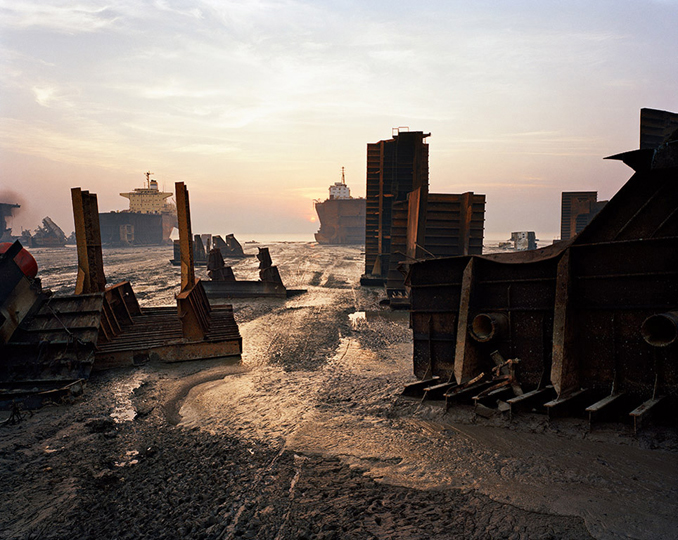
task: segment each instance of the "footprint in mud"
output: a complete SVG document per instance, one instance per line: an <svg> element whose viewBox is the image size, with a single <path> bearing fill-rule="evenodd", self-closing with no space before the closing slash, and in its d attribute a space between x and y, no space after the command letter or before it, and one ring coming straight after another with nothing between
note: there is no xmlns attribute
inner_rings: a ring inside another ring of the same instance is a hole
<svg viewBox="0 0 678 540"><path fill-rule="evenodd" d="M312 277L309 281L309 286L319 286L322 275L322 272L315 271L317 272L314 272Z"/></svg>
<svg viewBox="0 0 678 540"><path fill-rule="evenodd" d="M329 288L339 288L337 289L346 288L350 288L347 282L341 279L338 279L331 275L323 286Z"/></svg>

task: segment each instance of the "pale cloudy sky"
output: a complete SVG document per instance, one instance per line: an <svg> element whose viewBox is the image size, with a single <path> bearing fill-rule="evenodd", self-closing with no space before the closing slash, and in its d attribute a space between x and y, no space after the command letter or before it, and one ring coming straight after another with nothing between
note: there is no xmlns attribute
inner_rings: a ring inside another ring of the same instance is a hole
<svg viewBox="0 0 678 540"><path fill-rule="evenodd" d="M390 1L213 0L183 1L0 0L0 195L10 189L24 207L14 220L14 229L35 228L46 214L71 232L70 187L79 186L98 194L101 212L127 207L118 193L142 186L147 169L170 191L176 181L185 181L190 189L194 232L222 233L312 233L317 229L311 200L326 197L328 184L338 180L343 165L354 196L365 194L366 143L390 138L394 126L429 132L431 192L475 192L487 194L486 237L505 238L514 230L535 230L542 240L551 240L558 232L561 190L597 190L601 199L611 197L630 176L630 169L602 157L638 147L639 108L648 107L678 112L678 0Z"/></svg>

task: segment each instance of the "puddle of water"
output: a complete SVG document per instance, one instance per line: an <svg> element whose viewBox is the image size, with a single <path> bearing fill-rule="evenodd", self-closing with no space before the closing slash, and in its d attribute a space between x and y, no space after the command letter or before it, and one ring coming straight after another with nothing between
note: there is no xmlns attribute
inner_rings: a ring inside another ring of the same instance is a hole
<svg viewBox="0 0 678 540"><path fill-rule="evenodd" d="M357 330L364 325L367 324L366 312L362 311L358 311L348 315L353 330Z"/></svg>
<svg viewBox="0 0 678 540"><path fill-rule="evenodd" d="M113 411L110 415L116 423L121 423L134 420L137 414L131 400L131 395L134 390L140 387L146 378L145 374L136 373L128 381L120 384L114 394L115 403Z"/></svg>

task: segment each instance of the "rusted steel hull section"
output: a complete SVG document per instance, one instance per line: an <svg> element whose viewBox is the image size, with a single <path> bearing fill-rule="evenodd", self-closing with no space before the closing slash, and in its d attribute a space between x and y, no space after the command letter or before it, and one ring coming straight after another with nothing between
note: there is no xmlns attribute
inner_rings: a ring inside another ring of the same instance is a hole
<svg viewBox="0 0 678 540"><path fill-rule="evenodd" d="M117 367L145 364L150 361L178 362L191 360L237 356L242 353L242 340L230 306L211 310L210 327L203 340L192 341L183 337L181 320L176 316L176 308L170 307L144 308L143 313L133 318L133 325L128 326L123 333L105 344L100 344L96 353L95 371Z"/></svg>
<svg viewBox="0 0 678 540"><path fill-rule="evenodd" d="M103 265L102 248L98 210L97 195L78 188L71 189L78 257L78 269L75 294L103 292L106 282Z"/></svg>
<svg viewBox="0 0 678 540"><path fill-rule="evenodd" d="M55 398L75 387L77 382L88 377L92 366L100 322L103 311L103 296L99 294L88 294L77 296L53 297L47 292L42 291L40 280L24 273L17 262L22 256L22 246L17 240L4 254L0 254L0 408L11 408L19 400L25 408L36 407L49 397Z"/></svg>
<svg viewBox="0 0 678 540"><path fill-rule="evenodd" d="M224 265L223 257L217 248L211 251L208 262L208 269L211 280L203 282L204 289L208 298L214 300L230 298L251 298L262 297L285 298L307 292L303 290L287 290L282 281L278 268L272 264L271 256L267 247L260 247L257 256L259 262L259 281L242 281L236 280L232 268Z"/></svg>
<svg viewBox="0 0 678 540"><path fill-rule="evenodd" d="M424 140L430 135L422 132L402 132L391 139L367 145L367 179L365 251L365 273L361 278L361 284L367 286L386 285L391 307L409 307L404 280L409 262L419 259L482 253L485 196L472 193L454 194L433 194L428 192L428 146Z"/></svg>
<svg viewBox="0 0 678 540"><path fill-rule="evenodd" d="M175 186L181 251L181 288L176 297L177 307L141 308L128 281L105 289L102 318L99 330L94 368L101 369L142 363L152 358L170 362L236 355L242 352L242 340L229 305L215 312L211 308L201 281L195 278L193 244L203 242L199 235L193 236L191 232L189 193L183 182L177 182ZM90 219L85 206L85 219Z"/></svg>
<svg viewBox="0 0 678 540"><path fill-rule="evenodd" d="M230 298L251 298L262 297L287 298L287 290L284 285L278 283L259 281L206 281L202 283L209 299Z"/></svg>
<svg viewBox="0 0 678 540"><path fill-rule="evenodd" d="M99 328L103 313L103 294L76 295L60 297L51 297L41 294L28 315L24 318L7 343L0 345L0 408L9 408L18 399L27 408L40 406L45 399L56 399L82 386L82 381L88 378L93 365Z"/></svg>
<svg viewBox="0 0 678 540"><path fill-rule="evenodd" d="M18 241L0 257L0 406L13 407L16 400L21 400L25 406L37 406L45 399L80 391L91 370L133 365L155 358L169 362L241 355L242 340L230 305L212 311L201 282L194 277L188 191L182 183L177 183L177 195L182 253L181 290L177 296L177 307L141 309L129 281L106 287L100 238L96 195L77 188L71 190L78 247L78 273L75 295L58 297L43 293L38 279L28 278L14 261L22 247Z"/></svg>
<svg viewBox="0 0 678 540"><path fill-rule="evenodd" d="M459 255L473 255L482 253L484 230L485 196L470 192L462 194L439 194L427 193L423 187L408 194L408 200L393 205L393 216L391 232L391 248L386 289L392 307L397 307L398 303L408 308L409 302L404 281L409 264L418 259L438 258Z"/></svg>
<svg viewBox="0 0 678 540"><path fill-rule="evenodd" d="M675 411L678 397L678 318L674 315L678 306L678 168L644 169L637 173L575 239L540 250L511 254L457 257L412 263L407 280L412 304L411 319L414 340L413 373L423 381L438 376L440 382L469 386L477 399L483 390L477 385L497 378L493 352L503 358L520 360L516 370L521 392L495 397L519 411L527 402L555 416L564 411L588 412L591 421L616 408L632 416L636 425L651 410L665 408ZM445 395L448 400L460 390L450 388Z"/></svg>
<svg viewBox="0 0 678 540"><path fill-rule="evenodd" d="M202 281L195 278L193 242L203 244L200 235L193 236L191 232L189 193L183 182L177 182L175 186L181 251L181 288L176 297L178 307L148 308L140 309L130 286L117 291L107 290L107 294L116 301L115 310L111 307L110 311L112 332L100 341L96 357L95 370L130 365L137 365L155 359L172 362L240 355L242 351L242 340L230 306L224 306L220 309L211 309Z"/></svg>
<svg viewBox="0 0 678 540"><path fill-rule="evenodd" d="M408 193L419 188L428 189L428 145L424 140L431 135L421 132L400 132L391 139L368 144L367 149L366 221L365 242L365 278L361 280L361 284L370 284L377 279L383 285L387 277L391 247L391 232L393 212L393 204L402 201L406 201Z"/></svg>

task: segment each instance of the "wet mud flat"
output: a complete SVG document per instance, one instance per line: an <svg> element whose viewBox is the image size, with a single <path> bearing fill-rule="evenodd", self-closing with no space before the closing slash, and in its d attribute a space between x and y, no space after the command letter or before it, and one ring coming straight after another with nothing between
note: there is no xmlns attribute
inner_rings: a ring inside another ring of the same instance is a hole
<svg viewBox="0 0 678 540"><path fill-rule="evenodd" d="M363 258L359 247L330 247L309 243L280 243L268 245L287 287L308 289L308 293L288 299L234 300L233 305L245 345L242 359L166 365L154 364L98 374L89 382L85 394L70 403L45 407L17 424L0 427L0 481L4 488L0 511L0 538L48 538L285 538L672 538L676 530L678 472L675 438L653 434L635 439L622 429L604 429L591 433L576 418L549 423L537 416L510 423L505 418L476 418L469 407L451 410L399 396L404 384L411 381L411 333L405 316L380 309L381 290L358 287ZM170 304L179 271L169 265L170 249L158 248L142 256L137 250L104 251L108 275L128 277L136 290L146 291L141 305ZM256 279L256 261L244 259L234 264L237 279ZM67 285L63 271L42 276L46 287L57 288L50 280ZM57 255L45 252L44 264Z"/></svg>

